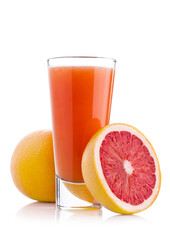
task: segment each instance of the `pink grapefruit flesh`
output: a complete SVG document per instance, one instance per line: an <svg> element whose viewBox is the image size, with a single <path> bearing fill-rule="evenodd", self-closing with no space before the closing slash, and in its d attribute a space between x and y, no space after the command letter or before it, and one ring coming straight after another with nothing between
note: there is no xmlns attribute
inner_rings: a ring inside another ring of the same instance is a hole
<svg viewBox="0 0 170 240"><path fill-rule="evenodd" d="M150 197L155 186L156 181L155 170L155 164L153 158L150 154L147 148L139 138L133 134L133 136L130 132L124 131L115 131L107 134L104 139L100 148L100 159L103 173L110 188L113 193L121 200L127 203L134 205L140 204Z"/></svg>

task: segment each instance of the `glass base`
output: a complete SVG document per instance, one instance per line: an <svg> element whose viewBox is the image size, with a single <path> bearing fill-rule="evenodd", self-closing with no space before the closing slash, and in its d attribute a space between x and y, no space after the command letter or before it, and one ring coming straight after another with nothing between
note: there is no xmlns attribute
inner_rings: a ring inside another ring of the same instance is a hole
<svg viewBox="0 0 170 240"><path fill-rule="evenodd" d="M65 181L56 176L56 204L59 209L72 210L90 210L97 209L101 208L101 205L95 201L91 195L88 191L86 187L85 183L77 183Z"/></svg>

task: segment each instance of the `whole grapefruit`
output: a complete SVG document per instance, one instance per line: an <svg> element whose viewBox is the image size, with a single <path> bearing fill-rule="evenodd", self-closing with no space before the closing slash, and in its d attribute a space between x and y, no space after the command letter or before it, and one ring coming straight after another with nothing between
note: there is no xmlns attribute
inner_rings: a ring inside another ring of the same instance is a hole
<svg viewBox="0 0 170 240"><path fill-rule="evenodd" d="M40 131L36 131L26 136L19 142L14 151L12 156L11 163L11 172L13 180L17 188L25 195L30 198L43 202L55 202L55 175L54 156L52 136L52 130L42 130ZM79 198L88 202L96 202L92 196L85 185L73 184L65 182L65 187L74 195Z"/></svg>
<svg viewBox="0 0 170 240"><path fill-rule="evenodd" d="M53 151L52 132L49 130L43 130L41 131L36 131L26 136L19 142L14 151L12 156L11 163L11 172L13 180L17 188L26 196L35 200L46 202L55 202L55 179L54 156Z"/></svg>

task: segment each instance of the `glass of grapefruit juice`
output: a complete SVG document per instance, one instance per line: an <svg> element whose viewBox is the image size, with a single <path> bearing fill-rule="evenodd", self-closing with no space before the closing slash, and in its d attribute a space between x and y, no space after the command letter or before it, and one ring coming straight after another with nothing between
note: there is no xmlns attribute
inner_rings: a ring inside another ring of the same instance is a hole
<svg viewBox="0 0 170 240"><path fill-rule="evenodd" d="M109 122L111 109L112 96L115 72L116 61L112 58L90 57L59 57L48 59L49 84L50 88L51 104L52 118L53 138L54 152L56 179L56 203L58 208L77 208L75 209L84 208L100 208L100 204L96 203L86 188L82 175L81 166L82 154L90 138L101 128L110 123Z"/></svg>

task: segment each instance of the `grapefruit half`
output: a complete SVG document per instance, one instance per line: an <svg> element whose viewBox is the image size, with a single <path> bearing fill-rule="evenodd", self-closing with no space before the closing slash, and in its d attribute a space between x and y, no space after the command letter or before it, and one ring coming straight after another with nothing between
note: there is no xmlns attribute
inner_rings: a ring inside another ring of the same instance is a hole
<svg viewBox="0 0 170 240"><path fill-rule="evenodd" d="M82 158L82 171L84 180L89 190L95 199L105 207L115 212L123 214L130 214L142 211L150 206L155 200L160 190L161 178L160 168L157 156L151 144L143 134L138 130L130 125L117 123L109 125L99 130L91 139L87 145Z"/></svg>

